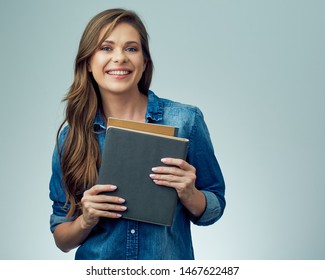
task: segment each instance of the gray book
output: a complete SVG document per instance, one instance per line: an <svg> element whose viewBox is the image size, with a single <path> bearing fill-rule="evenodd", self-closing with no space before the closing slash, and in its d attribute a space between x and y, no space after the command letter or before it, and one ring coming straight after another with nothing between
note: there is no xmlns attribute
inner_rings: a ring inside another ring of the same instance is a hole
<svg viewBox="0 0 325 280"><path fill-rule="evenodd" d="M108 127L99 175L98 184L112 184L117 186L117 190L105 194L123 197L126 201L124 205L127 206L127 210L121 213L123 218L161 225L168 226L172 225L175 210L177 205L178 197L175 189L163 186L156 185L149 176L152 172L152 167L165 165L161 161L162 158L167 157L186 159L189 140L172 136L161 135L117 127Z"/></svg>

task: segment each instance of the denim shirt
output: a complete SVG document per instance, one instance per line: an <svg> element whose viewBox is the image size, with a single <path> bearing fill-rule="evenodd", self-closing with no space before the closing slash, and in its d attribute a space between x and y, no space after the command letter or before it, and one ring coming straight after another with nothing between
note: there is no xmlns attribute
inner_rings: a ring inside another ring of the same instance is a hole
<svg viewBox="0 0 325 280"><path fill-rule="evenodd" d="M178 202L172 226L168 227L124 219L101 219L88 236L76 251L75 259L133 259L143 259L147 260L154 259L194 259L194 253L190 228L191 222L197 225L205 226L213 224L222 216L225 206L225 200L224 196L225 188L224 180L219 165L215 156L208 130L200 110L196 107L157 97L153 92L148 90L148 103L146 115L146 122L168 125L178 127L178 136L189 139L189 145L187 161L196 168L196 187L204 194L206 201L206 208L202 215L198 218L191 215L182 204ZM53 202L53 212L50 218L50 227L52 234L58 224L72 220L65 217L68 210L64 206L66 197L61 185L62 176L57 148L55 148L52 160L52 175L50 181L50 198ZM106 122L99 112L94 121L94 128L97 133L101 151L104 145L106 128ZM67 125L59 135L59 147L61 147L68 130Z"/></svg>

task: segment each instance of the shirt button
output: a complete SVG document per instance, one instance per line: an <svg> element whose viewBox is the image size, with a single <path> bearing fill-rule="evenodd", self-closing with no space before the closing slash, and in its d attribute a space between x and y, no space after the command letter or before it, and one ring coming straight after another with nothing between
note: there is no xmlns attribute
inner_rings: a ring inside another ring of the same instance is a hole
<svg viewBox="0 0 325 280"><path fill-rule="evenodd" d="M135 232L134 228L133 230L132 228L130 232L132 233L130 234L132 234L136 233Z"/></svg>

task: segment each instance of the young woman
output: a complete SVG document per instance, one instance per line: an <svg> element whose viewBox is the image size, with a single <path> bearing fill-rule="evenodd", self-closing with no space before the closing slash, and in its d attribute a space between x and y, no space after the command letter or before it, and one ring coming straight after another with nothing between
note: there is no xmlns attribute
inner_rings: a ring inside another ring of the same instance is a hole
<svg viewBox="0 0 325 280"><path fill-rule="evenodd" d="M190 227L191 222L198 225L209 225L215 222L222 216L225 206L224 193L225 189L223 177L214 153L208 130L201 112L198 108L157 97L149 88L153 71L153 64L150 56L147 32L139 17L133 12L121 9L112 9L101 12L89 22L82 36L75 64L74 81L64 100L67 104L65 120L59 128L57 141L52 160L52 174L50 182L50 197L53 202L53 212L50 219L51 229L57 246L65 252L78 247L75 259L194 259ZM126 210L123 197L109 196L100 193L113 191L120 186L96 184L104 143L108 116L112 117L174 126L179 128L179 136L190 139L187 161L171 158L162 159L167 166L155 166L150 176L157 185L175 188L179 199L172 227L162 226L123 219L119 213Z"/></svg>

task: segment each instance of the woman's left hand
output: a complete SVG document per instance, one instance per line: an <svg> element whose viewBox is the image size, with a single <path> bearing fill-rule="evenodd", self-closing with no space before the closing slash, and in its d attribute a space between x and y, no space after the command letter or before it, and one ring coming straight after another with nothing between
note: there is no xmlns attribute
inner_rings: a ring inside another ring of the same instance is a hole
<svg viewBox="0 0 325 280"><path fill-rule="evenodd" d="M181 159L169 158L164 158L160 161L169 166L161 166L152 168L153 174L150 174L151 179L158 185L175 188L181 201L186 201L190 199L194 192L195 188L196 173L196 169L191 165L185 161Z"/></svg>

